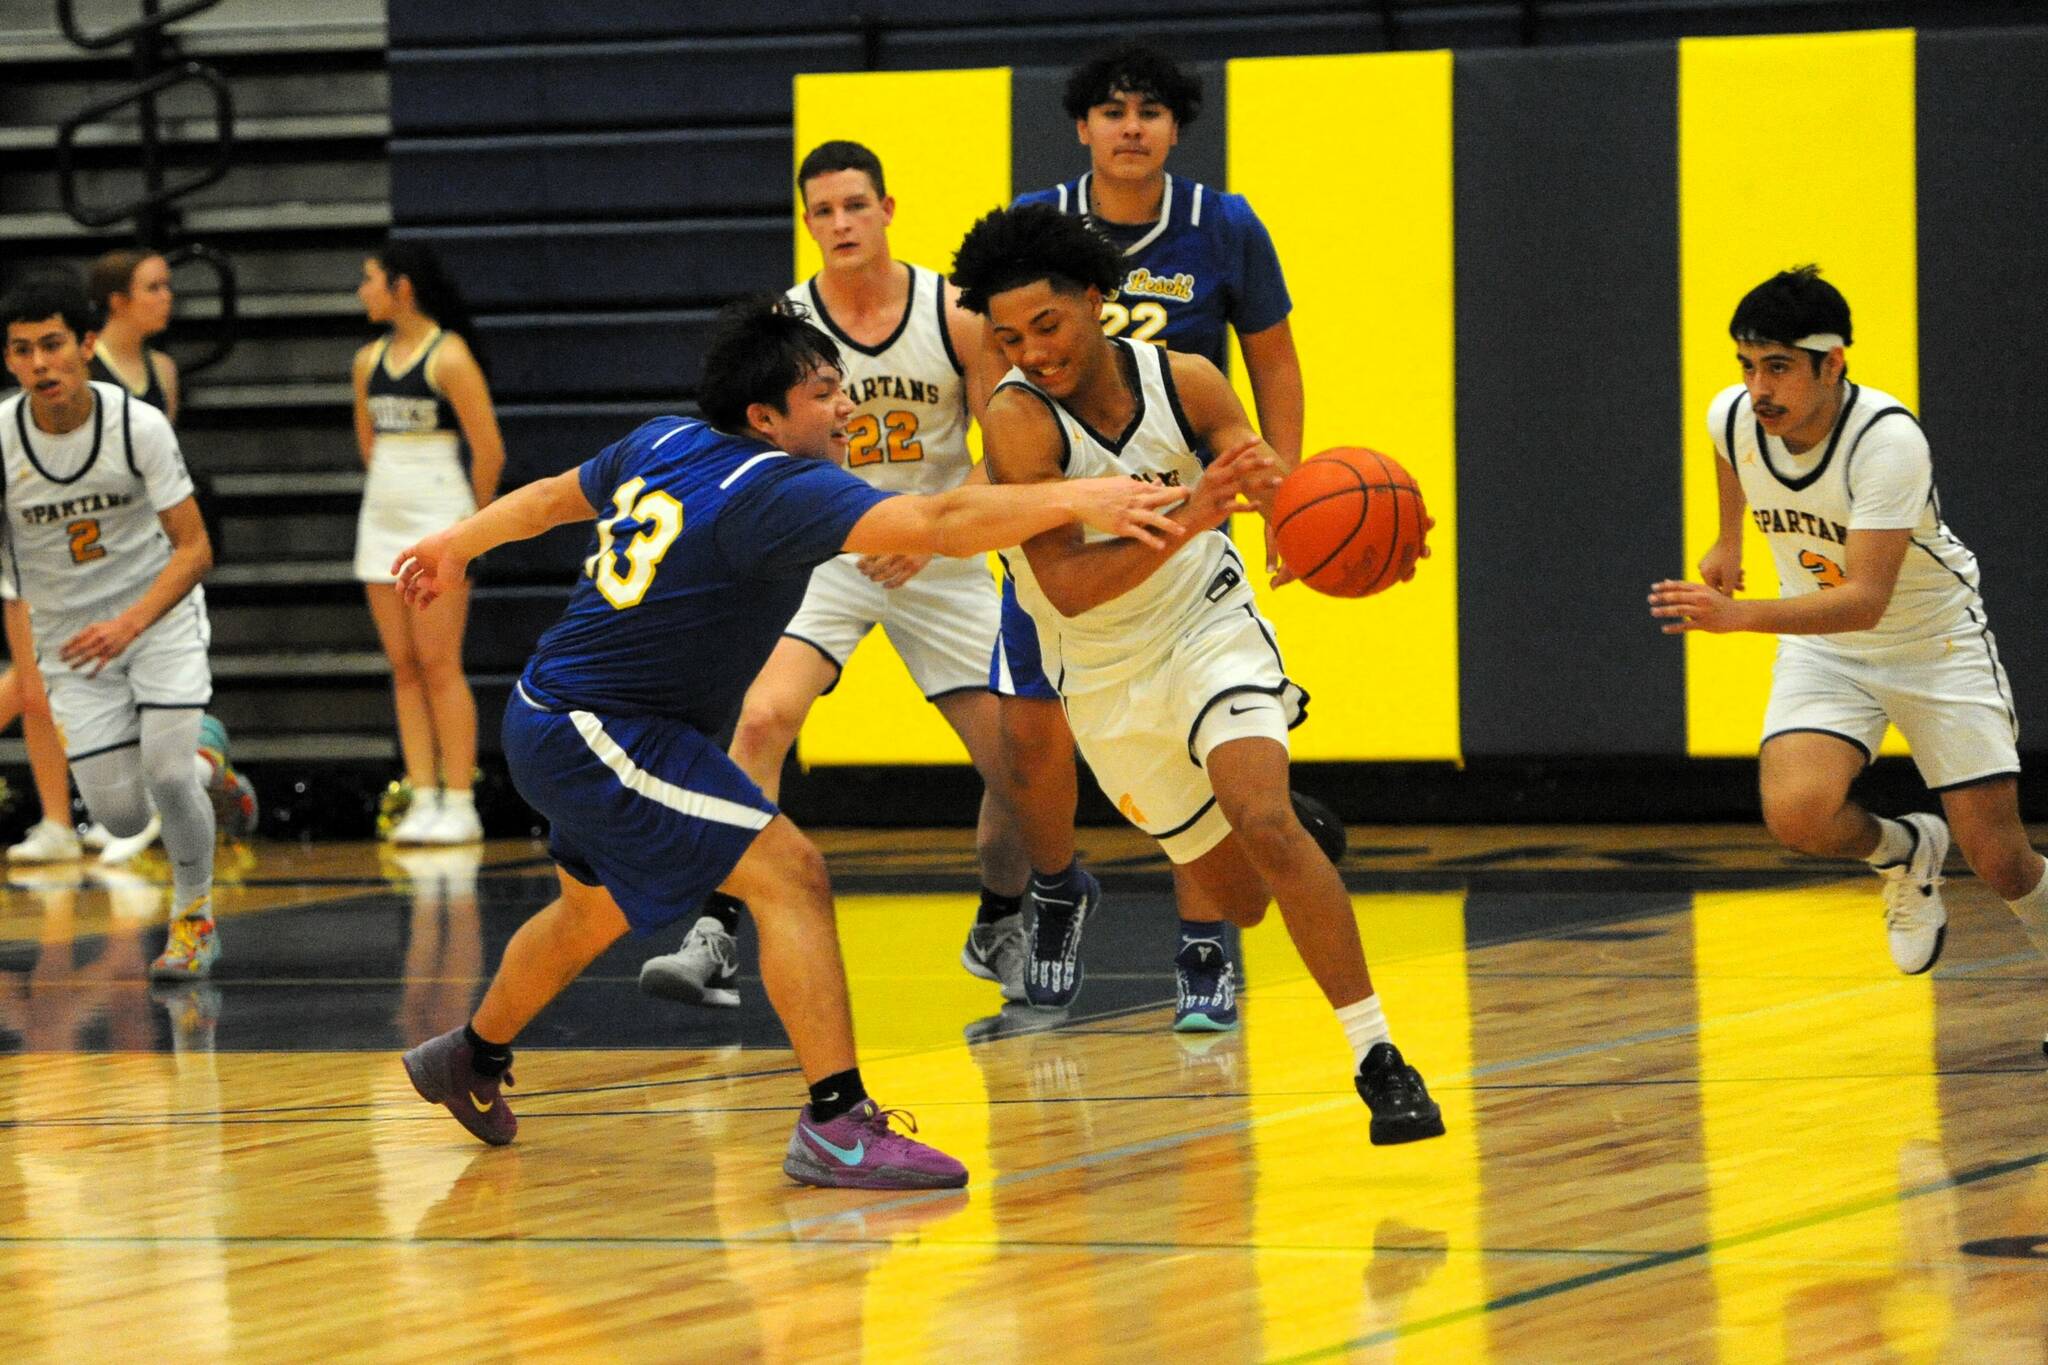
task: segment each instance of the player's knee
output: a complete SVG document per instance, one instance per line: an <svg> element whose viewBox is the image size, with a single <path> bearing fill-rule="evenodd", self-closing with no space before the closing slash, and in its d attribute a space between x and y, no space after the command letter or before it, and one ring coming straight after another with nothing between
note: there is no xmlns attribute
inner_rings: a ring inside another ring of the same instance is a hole
<svg viewBox="0 0 2048 1365"><path fill-rule="evenodd" d="M796 707L782 700L749 696L734 731L733 751L753 755L786 755L801 728L807 709Z"/></svg>
<svg viewBox="0 0 2048 1365"><path fill-rule="evenodd" d="M1284 796L1280 801L1260 800L1236 806L1228 812L1231 827L1243 843L1248 857L1261 870L1290 867L1300 858L1317 851Z"/></svg>
<svg viewBox="0 0 2048 1365"><path fill-rule="evenodd" d="M1827 833L1840 802L1830 803L1824 794L1792 785L1766 788L1762 791L1762 810L1767 829L1782 845L1800 852L1826 852Z"/></svg>

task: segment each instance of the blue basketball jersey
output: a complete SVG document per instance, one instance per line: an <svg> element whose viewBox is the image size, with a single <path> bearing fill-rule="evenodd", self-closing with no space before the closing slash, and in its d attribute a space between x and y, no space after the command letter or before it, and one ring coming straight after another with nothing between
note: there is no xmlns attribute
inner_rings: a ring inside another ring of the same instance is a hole
<svg viewBox="0 0 2048 1365"><path fill-rule="evenodd" d="M1132 227L1093 220L1122 248L1128 264L1124 282L1105 308L1104 331L1201 355L1224 369L1228 352L1226 325L1242 335L1260 332L1286 319L1292 305L1270 236L1245 198L1167 175L1159 221ZM1088 218L1091 172L1072 181L1018 197L1016 204L1044 204Z"/></svg>
<svg viewBox="0 0 2048 1365"><path fill-rule="evenodd" d="M598 517L584 572L561 619L543 635L521 681L541 705L616 715L649 714L673 717L711 734L728 723L802 600L812 568L836 555L860 516L891 496L821 459L794 457L753 439L728 435L692 418L654 418L581 466L580 483Z"/></svg>

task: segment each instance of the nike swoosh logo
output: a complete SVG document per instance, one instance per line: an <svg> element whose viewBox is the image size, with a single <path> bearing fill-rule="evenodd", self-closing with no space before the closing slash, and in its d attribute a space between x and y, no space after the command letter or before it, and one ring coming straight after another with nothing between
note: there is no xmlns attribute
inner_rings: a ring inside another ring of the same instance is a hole
<svg viewBox="0 0 2048 1365"><path fill-rule="evenodd" d="M843 1164L850 1167L857 1165L865 1158L865 1140L859 1141L850 1149L838 1147L806 1125L799 1125L803 1132L815 1143Z"/></svg>
<svg viewBox="0 0 2048 1365"><path fill-rule="evenodd" d="M1229 714L1234 715L1242 714L1257 709L1263 709L1260 703L1254 703L1250 705L1242 706L1232 705L1229 709Z"/></svg>
<svg viewBox="0 0 2048 1365"><path fill-rule="evenodd" d="M481 1099L470 1091L468 1096L475 1108L480 1111L488 1111L492 1106L493 1100Z"/></svg>

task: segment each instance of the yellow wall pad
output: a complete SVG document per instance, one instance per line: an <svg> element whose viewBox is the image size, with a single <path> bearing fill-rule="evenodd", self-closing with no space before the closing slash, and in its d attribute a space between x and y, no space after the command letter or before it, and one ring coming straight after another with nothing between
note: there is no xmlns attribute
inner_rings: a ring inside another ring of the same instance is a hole
<svg viewBox="0 0 2048 1365"><path fill-rule="evenodd" d="M1294 300L1292 322L1306 389L1305 453L1340 445L1373 446L1413 472L1436 521L1431 554L1413 581L1362 602L1324 598L1296 584L1260 600L1277 629L1289 672L1315 696L1310 721L1293 737L1296 758L1319 760L1457 759L1460 755L1457 635L1452 186L1452 61L1448 52L1237 60L1228 65L1229 189L1246 196L1271 232ZM1248 563L1263 563L1263 527L1238 527ZM1240 364L1235 373L1248 410L1252 403Z"/></svg>
<svg viewBox="0 0 2048 1365"><path fill-rule="evenodd" d="M1704 413L1713 395L1741 378L1728 332L1729 317L1745 292L1781 269L1816 261L1850 302L1857 341L1849 350L1851 376L1917 407L1918 376L1914 65L1914 36L1907 30L1832 35L1686 40L1680 44L1679 164L1684 412L1678 452L1684 461L1686 576L1691 577L1717 532L1715 473ZM1767 635L1687 636L1688 751L1695 756L1740 756L1756 752L1776 641ZM1753 525L1745 533L1744 567L1750 596L1773 596L1779 588L1769 549ZM1894 733L1885 751L1903 751Z"/></svg>

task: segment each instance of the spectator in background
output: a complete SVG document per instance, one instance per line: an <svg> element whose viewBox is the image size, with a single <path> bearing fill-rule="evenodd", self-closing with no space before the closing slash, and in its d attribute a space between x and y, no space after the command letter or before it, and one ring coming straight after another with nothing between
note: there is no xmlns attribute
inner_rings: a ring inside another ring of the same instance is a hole
<svg viewBox="0 0 2048 1365"><path fill-rule="evenodd" d="M408 612L394 589L390 568L399 550L470 515L493 499L504 463L503 445L465 302L431 250L417 243L392 242L365 260L357 294L370 321L388 326L386 335L358 351L353 368L355 428L367 473L358 529L355 565L391 667L400 746L414 801L389 837L400 844L462 844L483 837L472 793L476 746L476 710L461 656L469 599L468 584L457 585L424 611Z"/></svg>

